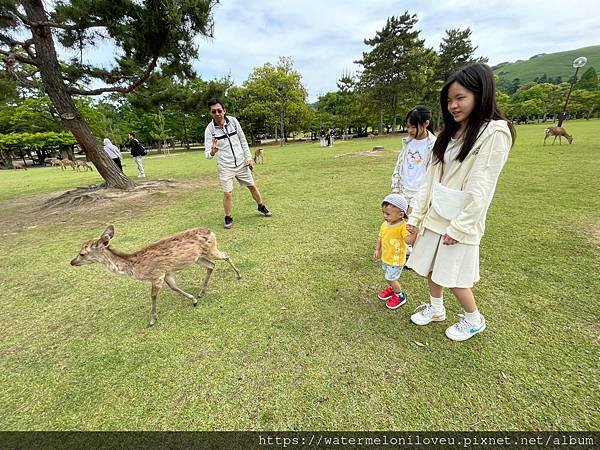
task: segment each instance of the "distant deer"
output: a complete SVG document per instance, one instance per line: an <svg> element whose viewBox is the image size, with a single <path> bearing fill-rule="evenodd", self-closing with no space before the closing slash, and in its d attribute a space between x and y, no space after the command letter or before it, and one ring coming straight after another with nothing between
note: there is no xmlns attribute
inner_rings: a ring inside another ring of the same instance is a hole
<svg viewBox="0 0 600 450"><path fill-rule="evenodd" d="M64 171L65 169L66 171L67 166L73 167L72 168L74 172L76 168L76 164L75 162L68 159L62 159L61 161L63 165L62 167Z"/></svg>
<svg viewBox="0 0 600 450"><path fill-rule="evenodd" d="M114 235L114 227L110 224L99 238L84 242L77 256L69 263L74 266L96 263L102 263L110 271L117 274L129 276L142 281L147 281L151 283L151 313L148 327L153 326L157 319L157 311L156 302L158 294L164 282L173 290L193 301L193 305L197 306L197 298L179 288L172 273L197 262L208 270L199 296L204 295L215 264L212 260L224 260L229 263L240 280L241 274L228 256L217 249L216 238L215 234L208 229L200 227L181 232L150 245L139 251L129 254L110 247L110 242Z"/></svg>
<svg viewBox="0 0 600 450"><path fill-rule="evenodd" d="M59 167L59 168L64 170L64 166L61 160L56 158L52 158L51 160L50 158L51 166L52 167Z"/></svg>
<svg viewBox="0 0 600 450"><path fill-rule="evenodd" d="M561 138L564 136L571 145L573 137L567 133L565 129L561 127L556 126L552 126L545 130L544 145L546 145L546 139L551 136L555 136L552 144L553 146L558 136L559 139L559 144L562 145Z"/></svg>
<svg viewBox="0 0 600 450"><path fill-rule="evenodd" d="M264 163L263 152L263 148L259 148L255 150L254 158L254 162L258 164L260 159L260 163Z"/></svg>
<svg viewBox="0 0 600 450"><path fill-rule="evenodd" d="M80 160L76 160L75 162L74 160L76 170L79 171L81 169L85 171L93 171L93 168L84 161Z"/></svg>
<svg viewBox="0 0 600 450"><path fill-rule="evenodd" d="M13 169L16 170L27 170L27 167L22 163L17 161L13 161Z"/></svg>

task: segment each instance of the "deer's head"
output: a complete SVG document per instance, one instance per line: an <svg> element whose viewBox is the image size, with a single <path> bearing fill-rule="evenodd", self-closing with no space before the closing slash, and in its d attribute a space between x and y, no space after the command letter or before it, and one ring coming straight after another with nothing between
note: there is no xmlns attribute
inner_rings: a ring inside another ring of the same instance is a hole
<svg viewBox="0 0 600 450"><path fill-rule="evenodd" d="M70 263L72 266L79 266L87 264L91 264L100 261L102 255L109 244L111 239L114 237L114 226L110 224L101 235L99 239L87 240L82 246L78 254Z"/></svg>
<svg viewBox="0 0 600 450"><path fill-rule="evenodd" d="M572 144L573 138L571 135L566 135L567 141L568 139L569 144Z"/></svg>

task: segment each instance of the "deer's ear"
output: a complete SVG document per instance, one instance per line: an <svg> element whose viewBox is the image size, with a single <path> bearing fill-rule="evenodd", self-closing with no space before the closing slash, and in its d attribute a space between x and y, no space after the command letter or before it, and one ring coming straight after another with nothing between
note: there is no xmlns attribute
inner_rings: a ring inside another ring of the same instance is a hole
<svg viewBox="0 0 600 450"><path fill-rule="evenodd" d="M114 236L114 227L113 225L109 225L100 237L101 241L103 238L107 238L109 240L113 238Z"/></svg>

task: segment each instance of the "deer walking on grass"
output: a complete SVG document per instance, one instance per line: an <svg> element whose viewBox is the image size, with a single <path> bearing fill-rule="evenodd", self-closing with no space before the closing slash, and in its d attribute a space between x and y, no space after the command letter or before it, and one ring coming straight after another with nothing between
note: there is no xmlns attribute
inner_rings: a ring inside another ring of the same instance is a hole
<svg viewBox="0 0 600 450"><path fill-rule="evenodd" d="M22 163L17 161L13 161L13 169L16 170L27 170L27 167Z"/></svg>
<svg viewBox="0 0 600 450"><path fill-rule="evenodd" d="M62 169L65 170L66 170L67 166L70 166L74 172L76 168L76 164L75 162L68 159L63 159L61 160L62 164Z"/></svg>
<svg viewBox="0 0 600 450"><path fill-rule="evenodd" d="M206 268L207 272L199 296L204 295L215 264L213 260L226 260L236 273L237 279L241 279L241 274L228 256L217 249L216 236L210 229L200 227L181 232L150 245L139 251L129 254L120 251L110 246L110 242L114 235L114 227L110 224L99 238L84 242L77 256L71 261L71 265L76 266L95 263L104 264L109 271L119 275L130 276L141 281L151 282L151 312L148 327L154 325L157 319L157 297L164 281L173 290L191 300L196 307L198 301L195 296L182 290L177 285L172 273L187 267L195 262Z"/></svg>
<svg viewBox="0 0 600 450"><path fill-rule="evenodd" d="M79 171L80 171L80 169L84 171L93 171L93 168L84 161L80 160L76 160L78 161L74 161L76 170Z"/></svg>
<svg viewBox="0 0 600 450"><path fill-rule="evenodd" d="M263 148L259 148L255 150L254 158L254 162L258 164L260 160L260 163L264 163L263 150Z"/></svg>
<svg viewBox="0 0 600 450"><path fill-rule="evenodd" d="M545 130L544 145L546 145L546 139L551 136L555 136L552 144L553 146L558 136L559 139L559 144L562 145L561 138L564 137L566 138L569 144L571 144L573 140L572 136L568 134L564 128L556 126L552 126Z"/></svg>
<svg viewBox="0 0 600 450"><path fill-rule="evenodd" d="M59 167L59 168L64 170L64 166L63 165L62 160L56 158L52 158L51 160L50 158L51 167Z"/></svg>

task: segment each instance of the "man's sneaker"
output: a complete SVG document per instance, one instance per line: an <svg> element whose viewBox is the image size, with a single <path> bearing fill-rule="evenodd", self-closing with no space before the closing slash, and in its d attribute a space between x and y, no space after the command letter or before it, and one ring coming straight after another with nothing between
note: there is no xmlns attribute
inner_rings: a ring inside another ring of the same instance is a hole
<svg viewBox="0 0 600 450"><path fill-rule="evenodd" d="M387 288L383 290L378 294L378 298L381 300L387 300L389 299L395 294L394 291L391 287L387 287Z"/></svg>
<svg viewBox="0 0 600 450"><path fill-rule="evenodd" d="M386 307L393 310L396 309L406 303L407 299L406 294L402 292L398 295L394 293L391 297L386 303Z"/></svg>
<svg viewBox="0 0 600 450"><path fill-rule="evenodd" d="M225 229L229 229L232 228L233 224L233 218L228 216L225 216L224 221L224 227Z"/></svg>
<svg viewBox="0 0 600 450"><path fill-rule="evenodd" d="M267 217L271 217L272 216L272 212L269 211L264 204L260 204L258 207L258 211L262 214Z"/></svg>
<svg viewBox="0 0 600 450"><path fill-rule="evenodd" d="M484 316L480 314L481 320L479 324L475 325L467 321L462 314L459 314L459 322L446 329L445 333L448 338L454 341L463 341L469 339L473 336L485 330L486 324Z"/></svg>
<svg viewBox="0 0 600 450"><path fill-rule="evenodd" d="M414 324L419 325L427 325L433 321L444 321L446 318L446 309L442 306L441 310L434 309L430 303L426 303L422 302L420 306L415 309L415 313L411 316L411 320Z"/></svg>

